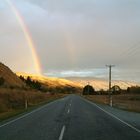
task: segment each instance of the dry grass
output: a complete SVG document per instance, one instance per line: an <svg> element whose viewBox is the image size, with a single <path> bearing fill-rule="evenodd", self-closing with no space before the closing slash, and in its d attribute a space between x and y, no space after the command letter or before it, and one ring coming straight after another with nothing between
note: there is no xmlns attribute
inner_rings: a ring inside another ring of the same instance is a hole
<svg viewBox="0 0 140 140"><path fill-rule="evenodd" d="M63 97L67 95L59 94L48 94L40 92L41 91L30 90L12 89L13 90L6 88L0 88L0 120L2 120L8 118L12 116L20 113L24 111L25 111L25 100L29 101L28 102L28 108L32 108L32 107L40 105L54 100Z"/></svg>
<svg viewBox="0 0 140 140"><path fill-rule="evenodd" d="M113 106L121 109L132 111L136 112L140 112L140 94L125 94L121 95L113 95ZM107 95L86 95L88 96L83 96L86 98L90 100L95 102L96 103L105 104L109 104L109 96Z"/></svg>

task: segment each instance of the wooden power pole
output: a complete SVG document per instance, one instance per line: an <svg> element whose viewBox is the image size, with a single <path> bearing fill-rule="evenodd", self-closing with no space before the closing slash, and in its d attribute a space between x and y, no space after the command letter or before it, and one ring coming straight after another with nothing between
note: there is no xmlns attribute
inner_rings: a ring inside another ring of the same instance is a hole
<svg viewBox="0 0 140 140"><path fill-rule="evenodd" d="M112 68L113 67L116 65L106 65L109 69L109 103L112 108L112 98L111 87L112 87L111 83L112 73L111 74L112 70L111 72Z"/></svg>

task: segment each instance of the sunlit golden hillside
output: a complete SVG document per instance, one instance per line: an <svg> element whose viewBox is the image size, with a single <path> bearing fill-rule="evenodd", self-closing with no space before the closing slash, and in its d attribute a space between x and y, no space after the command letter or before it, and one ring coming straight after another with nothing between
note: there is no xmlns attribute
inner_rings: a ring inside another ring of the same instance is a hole
<svg viewBox="0 0 140 140"><path fill-rule="evenodd" d="M45 86L48 86L53 88L54 86L54 88L56 87L60 87L63 86L61 87L67 86L78 87L82 87L82 85L72 81L64 79L51 77L52 78L49 77L37 75L30 74L24 73L18 73L20 72L16 73L18 76L23 76L25 78L29 77L28 76L33 80L39 81L41 83Z"/></svg>

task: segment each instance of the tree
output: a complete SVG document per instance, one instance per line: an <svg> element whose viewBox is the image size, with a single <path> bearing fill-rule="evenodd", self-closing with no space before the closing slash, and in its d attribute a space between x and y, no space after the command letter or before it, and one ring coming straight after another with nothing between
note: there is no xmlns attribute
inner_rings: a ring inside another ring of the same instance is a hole
<svg viewBox="0 0 140 140"><path fill-rule="evenodd" d="M40 82L34 80L33 81L29 75L26 80L23 76L18 77L24 82L26 83L26 85L34 89L41 90L42 90L41 87L42 86Z"/></svg>
<svg viewBox="0 0 140 140"><path fill-rule="evenodd" d="M23 81L25 81L24 77L21 75L18 77Z"/></svg>
<svg viewBox="0 0 140 140"><path fill-rule="evenodd" d="M128 93L130 93L130 87L128 87L127 90Z"/></svg>
<svg viewBox="0 0 140 140"><path fill-rule="evenodd" d="M83 89L83 95L91 95L95 94L95 90L92 86L88 85L86 85Z"/></svg>
<svg viewBox="0 0 140 140"><path fill-rule="evenodd" d="M117 85L115 85L111 88L111 92L114 94L120 94L121 92L121 88Z"/></svg>
<svg viewBox="0 0 140 140"><path fill-rule="evenodd" d="M26 84L30 86L32 83L32 81L30 77L28 75L26 82Z"/></svg>
<svg viewBox="0 0 140 140"><path fill-rule="evenodd" d="M41 83L40 83L37 81L33 81L32 84L34 88L40 90L41 88Z"/></svg>

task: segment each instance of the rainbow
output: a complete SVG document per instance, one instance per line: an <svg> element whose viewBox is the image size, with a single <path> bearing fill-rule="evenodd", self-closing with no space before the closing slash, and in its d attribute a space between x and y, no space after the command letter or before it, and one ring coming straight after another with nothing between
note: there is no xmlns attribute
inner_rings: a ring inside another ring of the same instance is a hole
<svg viewBox="0 0 140 140"><path fill-rule="evenodd" d="M71 65L75 65L77 63L76 54L76 49L75 51L76 46L71 34L70 33L66 26L65 21L66 20L62 19L61 26L61 30L63 34L64 40L64 44L66 48L67 49L69 54L69 58L71 62Z"/></svg>
<svg viewBox="0 0 140 140"><path fill-rule="evenodd" d="M74 64L76 63L76 59L75 48L75 44L72 38L72 34L71 36L70 34L65 28L64 33L65 42L64 40L65 46L67 48L69 55L71 63Z"/></svg>
<svg viewBox="0 0 140 140"><path fill-rule="evenodd" d="M11 0L6 0L11 9L15 15L18 22L22 30L26 40L29 48L30 48L31 54L34 62L34 66L35 68L36 74L41 75L41 65L36 51L34 42L33 42L30 32L27 27L25 23L23 18L20 13L16 7L12 2Z"/></svg>

